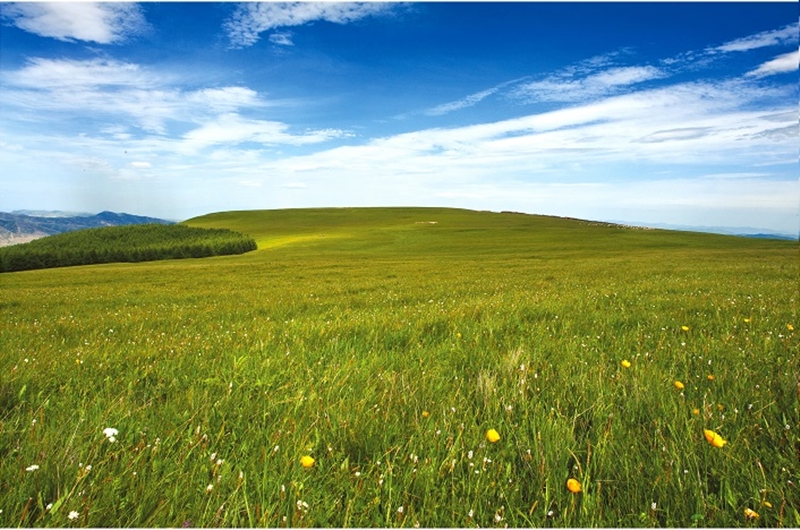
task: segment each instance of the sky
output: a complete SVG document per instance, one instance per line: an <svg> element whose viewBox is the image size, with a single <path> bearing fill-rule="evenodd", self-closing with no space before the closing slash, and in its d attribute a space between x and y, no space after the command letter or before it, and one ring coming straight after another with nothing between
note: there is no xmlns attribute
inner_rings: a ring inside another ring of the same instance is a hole
<svg viewBox="0 0 800 530"><path fill-rule="evenodd" d="M796 236L800 227L800 181L798 177L798 6L796 2L674 3L423 2L419 3L242 3L227 2L3 3L0 13L0 210L116 211L179 220L215 211L336 206L441 206L498 211L503 210L640 224L752 227Z"/></svg>

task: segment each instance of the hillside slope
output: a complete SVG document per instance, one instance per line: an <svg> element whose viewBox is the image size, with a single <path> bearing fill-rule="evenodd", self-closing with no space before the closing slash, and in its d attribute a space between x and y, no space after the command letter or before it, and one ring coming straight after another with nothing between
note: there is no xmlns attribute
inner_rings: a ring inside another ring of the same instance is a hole
<svg viewBox="0 0 800 530"><path fill-rule="evenodd" d="M207 228L227 228L254 237L260 250L275 250L290 246L295 251L365 254L372 257L422 254L470 256L508 256L585 255L625 252L648 249L659 250L670 248L723 249L772 249L797 247L797 242L747 239L713 234L640 228L566 218L505 212L500 213L443 208L317 208L221 212L186 220L184 224Z"/></svg>

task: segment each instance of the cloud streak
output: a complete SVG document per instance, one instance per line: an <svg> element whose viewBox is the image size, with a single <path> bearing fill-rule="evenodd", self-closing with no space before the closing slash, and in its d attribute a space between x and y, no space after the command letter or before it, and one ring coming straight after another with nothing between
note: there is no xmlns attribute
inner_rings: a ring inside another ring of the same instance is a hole
<svg viewBox="0 0 800 530"><path fill-rule="evenodd" d="M731 41L719 46L710 49L710 51L727 52L743 52L764 47L792 44L798 42L798 34L800 27L799 23L794 23L779 29L766 31L753 35Z"/></svg>
<svg viewBox="0 0 800 530"><path fill-rule="evenodd" d="M514 95L529 101L572 102L589 100L611 95L637 84L666 77L668 73L661 68L649 66L627 66L607 68L603 70L595 69L589 75L570 69L548 76L542 80L524 84L515 90Z"/></svg>
<svg viewBox="0 0 800 530"><path fill-rule="evenodd" d="M249 142L268 145L284 144L289 145L303 145L323 142L334 138L338 138L348 135L344 131L329 129L308 131L302 134L292 134L288 132L289 126L281 122L247 119L235 113L228 113L219 116L197 128L190 131L183 136L185 141L182 147L192 151L209 146L228 144L232 145Z"/></svg>
<svg viewBox="0 0 800 530"><path fill-rule="evenodd" d="M762 64L754 70L748 72L747 76L761 77L797 71L799 67L800 57L800 51L795 51L780 55L773 59Z"/></svg>

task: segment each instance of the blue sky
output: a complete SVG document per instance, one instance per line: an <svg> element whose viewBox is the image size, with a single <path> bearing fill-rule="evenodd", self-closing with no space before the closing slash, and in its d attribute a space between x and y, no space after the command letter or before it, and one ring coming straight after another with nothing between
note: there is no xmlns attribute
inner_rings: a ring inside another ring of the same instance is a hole
<svg viewBox="0 0 800 530"><path fill-rule="evenodd" d="M641 223L755 227L796 235L800 224L800 185L798 178L798 8L796 3L338 3L58 3L0 3L0 210L45 209L95 212L106 209L179 220L219 210L330 206L444 206L525 212Z"/></svg>

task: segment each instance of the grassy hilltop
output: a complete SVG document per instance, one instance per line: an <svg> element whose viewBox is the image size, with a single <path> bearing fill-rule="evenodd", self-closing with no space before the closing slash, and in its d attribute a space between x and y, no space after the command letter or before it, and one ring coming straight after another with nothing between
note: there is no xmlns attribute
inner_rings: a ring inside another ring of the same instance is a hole
<svg viewBox="0 0 800 530"><path fill-rule="evenodd" d="M378 208L225 212L188 220L187 226L231 229L256 239L259 249L248 254L201 259L100 265L0 274L0 484L0 526L533 526L800 526L800 453L797 243L622 227L549 217L430 208ZM580 493L568 490L568 478L580 483Z"/></svg>

